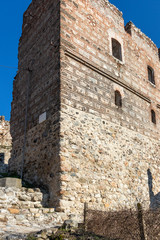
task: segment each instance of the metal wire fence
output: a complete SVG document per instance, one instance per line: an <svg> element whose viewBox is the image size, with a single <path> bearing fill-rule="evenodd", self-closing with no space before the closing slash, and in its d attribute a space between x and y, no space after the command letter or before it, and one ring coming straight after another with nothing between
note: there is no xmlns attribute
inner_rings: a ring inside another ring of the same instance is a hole
<svg viewBox="0 0 160 240"><path fill-rule="evenodd" d="M86 204L84 211L84 223L86 231L94 233L98 235L105 236L107 240L160 240L160 209L155 209L143 210L141 204L137 204L137 209L135 210L130 209L125 210L125 209L118 211L101 211L88 209Z"/></svg>

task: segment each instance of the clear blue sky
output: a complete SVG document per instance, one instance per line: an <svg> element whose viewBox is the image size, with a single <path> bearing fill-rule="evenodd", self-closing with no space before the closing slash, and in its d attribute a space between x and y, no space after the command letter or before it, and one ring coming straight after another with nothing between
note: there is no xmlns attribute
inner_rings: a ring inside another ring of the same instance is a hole
<svg viewBox="0 0 160 240"><path fill-rule="evenodd" d="M21 34L22 23L23 13L26 9L29 4L30 4L31 0L6 0L1 2L0 9L1 38L0 39L0 65L10 66L17 67L18 42ZM160 0L123 0L110 0L110 2L116 6L123 12L123 16L125 20L125 24L130 20L148 36L149 36L158 47L160 47L160 28L159 24L160 20L159 18L160 4ZM12 96L12 86L14 77L16 74L16 69L4 68L0 66L0 115L4 115L8 121L10 119L10 115Z"/></svg>
<svg viewBox="0 0 160 240"><path fill-rule="evenodd" d="M1 31L0 42L0 115L4 115L7 121L8 120L10 119L10 115L12 96L12 90L13 80L17 70L15 69L5 68L1 67L1 65L17 67L18 62L17 58L18 52L18 45L19 39L21 35L22 23L23 17L23 13L26 9L29 4L30 4L31 0L7 0L3 1L1 0L0 7L0 27Z"/></svg>

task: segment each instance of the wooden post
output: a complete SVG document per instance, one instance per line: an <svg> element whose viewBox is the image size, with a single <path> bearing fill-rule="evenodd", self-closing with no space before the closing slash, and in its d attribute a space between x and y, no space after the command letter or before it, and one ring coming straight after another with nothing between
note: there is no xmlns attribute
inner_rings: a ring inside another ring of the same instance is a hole
<svg viewBox="0 0 160 240"><path fill-rule="evenodd" d="M84 205L84 231L86 231L86 220L88 207L88 203L85 202Z"/></svg>
<svg viewBox="0 0 160 240"><path fill-rule="evenodd" d="M145 240L144 227L143 220L143 216L142 207L140 203L137 204L138 216L138 221L139 225L140 237L141 240Z"/></svg>

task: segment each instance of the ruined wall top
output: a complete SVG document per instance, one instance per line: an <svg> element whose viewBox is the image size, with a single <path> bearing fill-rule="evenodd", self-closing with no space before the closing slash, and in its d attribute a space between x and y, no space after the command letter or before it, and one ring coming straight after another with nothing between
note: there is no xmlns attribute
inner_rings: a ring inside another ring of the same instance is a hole
<svg viewBox="0 0 160 240"><path fill-rule="evenodd" d="M0 116L0 123L1 123L5 121L5 117L4 116Z"/></svg>
<svg viewBox="0 0 160 240"><path fill-rule="evenodd" d="M129 21L126 25L125 28L126 32L130 34L132 38L137 44L138 45L143 45L143 44L147 46L148 46L148 50L150 51L151 49L157 56L158 58L159 56L159 50L154 42L138 28L135 26L133 22Z"/></svg>
<svg viewBox="0 0 160 240"><path fill-rule="evenodd" d="M116 24L120 24L126 31L128 33L131 35L133 40L137 42L136 43L141 40L141 44L142 44L142 40L144 44L148 44L149 48L153 50L157 56L159 55L159 51L155 43L146 35L137 27L131 22L131 21L126 24L126 27L124 24L123 14L117 7L112 4L107 0L88 0L88 2L89 2L96 7L96 9L108 17L108 10L112 12L111 16L113 17L114 15L114 21ZM121 20L120 21L120 22L117 21Z"/></svg>
<svg viewBox="0 0 160 240"><path fill-rule="evenodd" d="M95 0L88 0L88 2L89 2L95 5L96 7L96 4L98 9L99 7L99 10L102 10L102 7L105 14L105 10L106 12L108 8L109 9L117 15L123 19L123 14L116 6L112 4L107 0L97 0L99 1ZM87 2L87 0L85 1Z"/></svg>
<svg viewBox="0 0 160 240"><path fill-rule="evenodd" d="M12 139L10 133L10 122L5 120L5 117L4 116L0 116L0 164L3 163L8 163L9 157L10 159L10 154L12 143Z"/></svg>
<svg viewBox="0 0 160 240"><path fill-rule="evenodd" d="M5 120L5 116L0 116L0 130L6 128L10 127L10 122Z"/></svg>

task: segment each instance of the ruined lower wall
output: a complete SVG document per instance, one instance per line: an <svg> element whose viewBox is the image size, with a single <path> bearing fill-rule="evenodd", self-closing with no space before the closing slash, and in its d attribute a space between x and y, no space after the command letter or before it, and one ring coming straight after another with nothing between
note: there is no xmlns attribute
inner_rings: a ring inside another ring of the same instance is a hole
<svg viewBox="0 0 160 240"><path fill-rule="evenodd" d="M54 208L48 208L48 194L40 192L40 189L26 188L19 189L15 188L0 187L0 238L3 236L5 232L20 233L26 233L33 232L47 228L50 228L58 224L62 224L66 218L66 215L63 213L56 213Z"/></svg>
<svg viewBox="0 0 160 240"><path fill-rule="evenodd" d="M122 126L119 122L114 123L90 113L87 114L84 112L65 105L62 109L61 117L63 120L61 127L61 134L63 137L61 143L61 164L63 173L62 178L62 183L63 199L61 203L62 208L73 211L82 212L84 206L84 202L88 203L90 208L105 210L118 210L122 208L134 208L139 201L145 207L153 206L157 202L160 183L160 169L159 165L160 147L160 143L152 138L139 133Z"/></svg>
<svg viewBox="0 0 160 240"><path fill-rule="evenodd" d="M12 139L10 133L10 123L9 121L5 121L5 120L4 116L0 116L0 164L7 164L11 154L12 143Z"/></svg>

